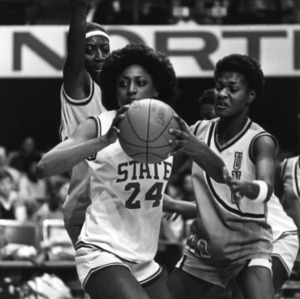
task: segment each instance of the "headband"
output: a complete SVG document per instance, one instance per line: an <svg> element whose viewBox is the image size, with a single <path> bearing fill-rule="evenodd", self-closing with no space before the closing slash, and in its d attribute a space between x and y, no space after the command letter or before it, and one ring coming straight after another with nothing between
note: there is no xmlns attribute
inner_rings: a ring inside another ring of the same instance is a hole
<svg viewBox="0 0 300 299"><path fill-rule="evenodd" d="M106 37L109 41L110 40L109 36L104 32L100 30L93 30L95 31L91 31L86 33L86 37L85 37L86 39L92 36L96 36L97 35Z"/></svg>

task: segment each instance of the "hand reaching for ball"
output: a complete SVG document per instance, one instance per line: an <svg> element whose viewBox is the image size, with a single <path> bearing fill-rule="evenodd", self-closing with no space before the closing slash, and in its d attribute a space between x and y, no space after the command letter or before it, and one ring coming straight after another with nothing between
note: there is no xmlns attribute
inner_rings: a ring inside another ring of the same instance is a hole
<svg viewBox="0 0 300 299"><path fill-rule="evenodd" d="M195 136L191 131L186 122L177 115L174 115L175 118L178 122L180 126L180 130L171 128L169 131L173 138L169 140L169 143L175 145L175 150L170 154L175 155L185 152L183 153L187 154L189 156L197 156L199 152L199 146L203 145L202 144L202 141Z"/></svg>

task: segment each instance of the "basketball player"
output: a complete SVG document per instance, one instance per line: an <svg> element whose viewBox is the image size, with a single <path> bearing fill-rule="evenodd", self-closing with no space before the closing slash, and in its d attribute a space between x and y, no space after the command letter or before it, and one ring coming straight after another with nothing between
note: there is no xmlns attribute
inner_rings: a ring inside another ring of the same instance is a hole
<svg viewBox="0 0 300 299"><path fill-rule="evenodd" d="M98 24L86 22L86 16L88 0L71 0L71 19L68 37L68 54L63 72L63 85L61 89L61 118L60 135L61 141L69 138L79 124L91 115L98 114L106 110L102 105L101 96L101 91L98 84L99 76L103 62L110 52L109 37L104 27ZM63 207L64 221L66 229L74 245L77 240L84 221L86 208L91 202L90 197L88 167L86 161L82 161L73 167L71 173L71 182L68 194Z"/></svg>
<svg viewBox="0 0 300 299"><path fill-rule="evenodd" d="M184 250L183 256L170 276L169 285L174 298L198 298L200 293L204 299L213 297L215 291L224 290L233 277L237 280L245 299L268 299L274 298L271 270L272 236L271 228L267 221L266 204L273 194L274 160L277 144L276 139L248 117L249 107L254 100L262 95L264 84L264 76L259 64L252 58L245 55L234 54L225 57L217 63L214 75L216 94L215 110L218 118L206 121L198 121L190 130L180 118L182 131L171 130L178 140L174 141L179 148L175 153L174 166L180 152L194 161L192 168L193 181L198 209L198 217L194 222ZM222 159L222 163L209 157L210 150ZM208 163L215 163L214 168Z"/></svg>
<svg viewBox="0 0 300 299"><path fill-rule="evenodd" d="M108 111L92 117L80 124L70 138L62 142L44 156L38 165L37 172L40 177L49 176L66 171L81 161L90 157L89 162L91 197L92 202L87 209L85 221L76 246L76 262L78 274L83 287L92 299L101 298L108 299L112 298L133 299L169 299L170 295L160 267L154 260L158 245L158 241L162 211L162 195L172 168L172 156L160 163L154 164L147 164L135 162L124 153L117 139L118 130L116 126L131 102L145 98L156 98L169 103L176 96L176 76L173 68L166 56L144 45L131 44L121 49L113 51L103 64L100 76L100 84L103 104Z"/></svg>
<svg viewBox="0 0 300 299"><path fill-rule="evenodd" d="M287 213L294 221L298 228L298 234L300 234L300 156L289 157L284 159L279 165L279 177L280 185L278 195L281 201L283 206Z"/></svg>

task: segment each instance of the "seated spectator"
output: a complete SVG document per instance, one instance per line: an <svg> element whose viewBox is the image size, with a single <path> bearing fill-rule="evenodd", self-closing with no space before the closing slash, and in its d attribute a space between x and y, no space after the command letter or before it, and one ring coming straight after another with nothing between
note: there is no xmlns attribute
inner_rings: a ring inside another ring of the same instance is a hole
<svg viewBox="0 0 300 299"><path fill-rule="evenodd" d="M12 176L13 180L13 184L14 188L12 188L16 191L18 191L19 187L19 181L21 174L18 170L8 165L7 155L7 151L5 147L4 146L0 146L0 172L6 171Z"/></svg>
<svg viewBox="0 0 300 299"><path fill-rule="evenodd" d="M8 165L22 172L24 172L24 160L31 156L37 155L37 154L41 155L42 153L36 149L36 144L34 138L30 137L26 137L21 144L20 149L15 151L10 152L7 158L7 161Z"/></svg>
<svg viewBox="0 0 300 299"><path fill-rule="evenodd" d="M38 179L36 175L36 164L41 160L41 155L35 154L36 155L31 155L27 157L24 161L24 171L20 179L19 184L19 195L21 199L25 201L28 206L29 218L37 211L41 204L45 202L48 197L48 193L47 180L45 179Z"/></svg>
<svg viewBox="0 0 300 299"><path fill-rule="evenodd" d="M32 217L32 220L41 223L46 219L63 219L62 207L67 195L68 190L70 182L68 178L62 175L57 175L49 178L48 185L48 197L46 200L34 214Z"/></svg>
<svg viewBox="0 0 300 299"><path fill-rule="evenodd" d="M1 171L0 174L0 219L9 219L23 221L27 221L27 212L25 203L18 198L18 193L14 189L14 181L12 177L9 172L5 171Z"/></svg>

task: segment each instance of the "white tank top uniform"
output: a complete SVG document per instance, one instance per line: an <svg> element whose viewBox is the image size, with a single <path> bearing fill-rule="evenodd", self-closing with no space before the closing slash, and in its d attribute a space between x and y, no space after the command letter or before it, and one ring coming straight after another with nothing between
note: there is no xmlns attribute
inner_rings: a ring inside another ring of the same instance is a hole
<svg viewBox="0 0 300 299"><path fill-rule="evenodd" d="M183 259L176 265L190 274L215 284L225 287L231 277L237 275L251 260L258 260L269 268L270 264L272 248L272 230L267 221L267 204L253 201L243 197L238 206L233 199L230 188L226 185L215 182L212 178L195 163L193 163L192 170L193 183L198 207L198 218L192 223L191 233L185 246ZM255 165L253 161L253 141L262 136L267 135L273 137L258 125L249 119L242 130L233 138L225 144L218 144L217 129L219 118L208 121L200 121L191 127L195 135L202 140L215 152L222 158L231 176L243 180L250 181L255 180Z"/></svg>
<svg viewBox="0 0 300 299"><path fill-rule="evenodd" d="M79 124L92 115L96 115L102 113L105 109L102 104L100 87L90 78L91 90L90 95L85 99L79 100L75 100L69 97L66 93L62 85L60 96L61 98L61 113L60 136L62 141L70 137ZM68 195L64 203L63 210L65 227L67 229L72 226L82 225L84 221L86 209L91 202L90 197L88 167L87 162L83 161L72 168L70 185ZM77 236L71 237L73 241L76 240Z"/></svg>
<svg viewBox="0 0 300 299"><path fill-rule="evenodd" d="M115 264L121 264L126 266L135 272L130 265L146 264L152 262L157 251L162 212L162 196L172 169L172 156L161 163L153 164L140 163L133 160L123 152L118 140L97 153L94 160L88 161L91 180L90 185L92 204L87 208L85 220L79 239L76 245L76 262L80 280L84 286L92 272L100 268ZM107 111L98 116L92 117L96 122L98 130L98 136L105 134L110 127L117 111ZM140 282L155 273L138 276L137 278ZM156 266L154 271L158 272L159 266Z"/></svg>

